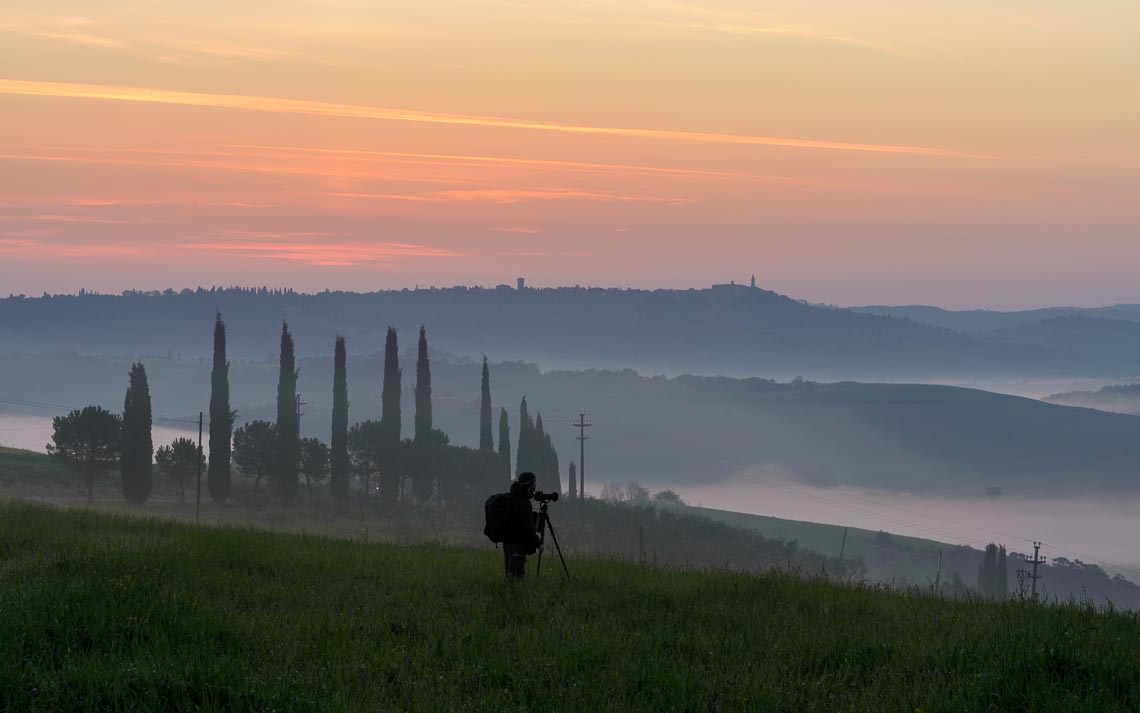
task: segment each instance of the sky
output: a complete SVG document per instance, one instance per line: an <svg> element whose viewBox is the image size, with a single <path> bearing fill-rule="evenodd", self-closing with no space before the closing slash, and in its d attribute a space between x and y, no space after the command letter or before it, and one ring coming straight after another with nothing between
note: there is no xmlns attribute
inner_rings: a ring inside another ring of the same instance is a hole
<svg viewBox="0 0 1140 713"><path fill-rule="evenodd" d="M302 291L512 283L520 275L532 285L696 287L757 276L758 284L799 298L844 305L883 303L1002 308L1140 301L1140 4L1130 1L907 2L814 0L810 3L450 0L199 0L5 0L0 20L0 294L236 285L289 286Z"/></svg>

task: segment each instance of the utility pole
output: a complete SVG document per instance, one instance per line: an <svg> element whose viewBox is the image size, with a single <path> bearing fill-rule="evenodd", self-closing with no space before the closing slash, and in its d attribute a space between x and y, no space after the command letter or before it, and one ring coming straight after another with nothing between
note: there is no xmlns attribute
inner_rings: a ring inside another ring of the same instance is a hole
<svg viewBox="0 0 1140 713"><path fill-rule="evenodd" d="M584 442L589 438L585 434L585 429L593 424L587 421L584 411L579 411L579 420L571 425L578 428L580 433L576 438L580 443L580 447L579 470L578 474L579 478L578 483L580 498L585 499L585 489L584 485L585 481L584 450Z"/></svg>
<svg viewBox="0 0 1140 713"><path fill-rule="evenodd" d="M302 407L308 403L301 400L301 396L298 392L295 396L296 408L296 415L298 423L298 436L299 432L300 418L302 414Z"/></svg>
<svg viewBox="0 0 1140 713"><path fill-rule="evenodd" d="M1039 551L1041 546L1040 542L1036 541L1033 543L1034 547L1034 554L1033 559L1031 562L1033 566L1032 575L1031 573L1032 586L1031 590L1033 599L1037 600L1037 580L1039 579L1038 570L1038 566L1045 563L1045 560L1039 557Z"/></svg>
<svg viewBox="0 0 1140 713"><path fill-rule="evenodd" d="M843 535L841 545L841 550L839 554L839 560L841 565L843 560L845 551L845 546L848 532L848 528L844 527Z"/></svg>
<svg viewBox="0 0 1140 713"><path fill-rule="evenodd" d="M197 488L195 514L195 522L199 523L200 513L201 487L201 477L203 457L202 437L203 429L203 412L200 410L198 425L198 447L197 470Z"/></svg>

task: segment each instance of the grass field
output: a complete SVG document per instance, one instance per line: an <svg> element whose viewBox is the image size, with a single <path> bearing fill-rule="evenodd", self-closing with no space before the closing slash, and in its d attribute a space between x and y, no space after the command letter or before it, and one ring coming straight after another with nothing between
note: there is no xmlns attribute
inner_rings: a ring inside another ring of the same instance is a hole
<svg viewBox="0 0 1140 713"><path fill-rule="evenodd" d="M830 585L774 572L760 576L659 570L595 560L571 561L573 579L565 582L552 571L518 584L502 581L498 553L433 545L401 546L247 530L204 527L16 503L0 505L0 706L9 710L590 710L1112 711L1140 709L1140 618L1079 607L957 602Z"/></svg>

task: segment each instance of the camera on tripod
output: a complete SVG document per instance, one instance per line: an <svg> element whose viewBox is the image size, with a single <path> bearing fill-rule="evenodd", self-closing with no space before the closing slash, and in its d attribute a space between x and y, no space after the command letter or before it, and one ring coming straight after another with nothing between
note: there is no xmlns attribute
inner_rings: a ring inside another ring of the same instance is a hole
<svg viewBox="0 0 1140 713"><path fill-rule="evenodd" d="M554 502L559 500L559 492L553 492L545 493L541 491L536 491L531 498L535 501L542 503Z"/></svg>

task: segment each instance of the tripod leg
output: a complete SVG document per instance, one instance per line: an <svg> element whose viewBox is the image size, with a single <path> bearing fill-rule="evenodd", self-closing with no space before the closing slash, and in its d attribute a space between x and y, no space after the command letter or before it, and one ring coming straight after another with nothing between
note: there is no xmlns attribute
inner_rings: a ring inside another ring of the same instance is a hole
<svg viewBox="0 0 1140 713"><path fill-rule="evenodd" d="M569 579L569 572L559 545L557 539L552 522L550 522L548 517L547 521L547 525L549 528L556 551L559 557L567 579Z"/></svg>
<svg viewBox="0 0 1140 713"><path fill-rule="evenodd" d="M547 522L547 520L544 513L539 520L539 529L540 545L538 553L535 576L540 577L543 551L543 547L545 540L545 533Z"/></svg>

